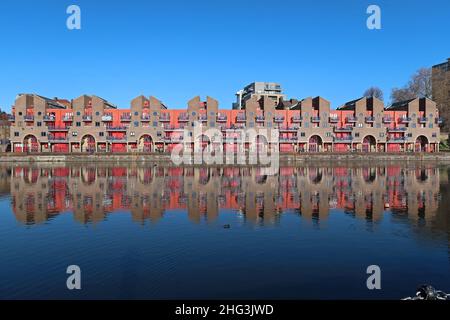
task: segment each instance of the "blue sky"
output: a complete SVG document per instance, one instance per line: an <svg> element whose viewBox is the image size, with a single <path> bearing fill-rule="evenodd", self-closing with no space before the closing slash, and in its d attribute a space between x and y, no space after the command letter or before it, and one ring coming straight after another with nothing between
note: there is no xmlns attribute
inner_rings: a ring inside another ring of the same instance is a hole
<svg viewBox="0 0 450 320"><path fill-rule="evenodd" d="M392 87L403 86L415 69L443 62L450 57L450 2L446 0L374 0L308 1L267 0L187 1L57 0L31 1L0 1L0 107L9 111L18 92L32 92L51 97L74 98L82 94L97 94L124 108L128 107L131 99L139 94L154 95L171 108L184 108L188 99L196 95L209 95L219 100L221 108L230 108L236 91L252 81L272 81L281 83L289 97L303 98L309 96L321 95L332 102L333 107L360 96L367 87L374 85L381 87L388 99ZM66 8L73 3L79 5L82 12L82 30L69 31L66 27ZM382 29L374 31L366 29L366 9L371 4L380 5L382 12Z"/></svg>

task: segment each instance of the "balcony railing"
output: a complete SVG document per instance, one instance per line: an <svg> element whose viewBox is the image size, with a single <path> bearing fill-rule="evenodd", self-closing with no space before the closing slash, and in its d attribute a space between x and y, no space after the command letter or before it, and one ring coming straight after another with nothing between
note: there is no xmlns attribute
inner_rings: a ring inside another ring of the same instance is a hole
<svg viewBox="0 0 450 320"><path fill-rule="evenodd" d="M337 132L349 132L353 131L353 127L349 126L345 126L347 127L334 127L334 131Z"/></svg>
<svg viewBox="0 0 450 320"><path fill-rule="evenodd" d="M298 115L294 115L292 118L292 121L295 122L301 122L302 120L302 116Z"/></svg>
<svg viewBox="0 0 450 320"><path fill-rule="evenodd" d="M127 141L127 137L126 136L122 137L107 136L106 139L108 141L122 142L126 142Z"/></svg>
<svg viewBox="0 0 450 320"><path fill-rule="evenodd" d="M146 114L142 114L141 116L141 120L144 121L150 121L150 115Z"/></svg>
<svg viewBox="0 0 450 320"><path fill-rule="evenodd" d="M256 122L264 122L265 121L265 117L263 116L256 116Z"/></svg>
<svg viewBox="0 0 450 320"><path fill-rule="evenodd" d="M55 115L44 115L43 118L44 121L55 121L56 119Z"/></svg>
<svg viewBox="0 0 450 320"><path fill-rule="evenodd" d="M15 121L15 116L13 115L8 115L8 120L11 121Z"/></svg>
<svg viewBox="0 0 450 320"><path fill-rule="evenodd" d="M294 136L296 137L279 137L279 141L282 142L296 142L298 141L298 137Z"/></svg>
<svg viewBox="0 0 450 320"><path fill-rule="evenodd" d="M320 116L314 116L312 117L311 118L311 122L320 122Z"/></svg>
<svg viewBox="0 0 450 320"><path fill-rule="evenodd" d="M52 135L48 135L48 140L51 141L59 141L63 142L64 141L68 141L68 137L57 137Z"/></svg>
<svg viewBox="0 0 450 320"><path fill-rule="evenodd" d="M161 113L159 119L162 122L166 122L170 121L170 114L166 113Z"/></svg>
<svg viewBox="0 0 450 320"><path fill-rule="evenodd" d="M299 128L299 126L294 125L292 126L282 126L278 127L278 130L281 131L297 131Z"/></svg>
<svg viewBox="0 0 450 320"><path fill-rule="evenodd" d="M106 129L108 131L127 131L128 127L124 126L107 126Z"/></svg>
<svg viewBox="0 0 450 320"><path fill-rule="evenodd" d="M110 114L107 114L103 115L101 119L103 120L101 121L105 121L108 122L113 121L113 116Z"/></svg>
<svg viewBox="0 0 450 320"><path fill-rule="evenodd" d="M174 126L170 125L166 125L162 128L166 131L169 131L184 130L185 126L184 125Z"/></svg>
<svg viewBox="0 0 450 320"><path fill-rule="evenodd" d="M180 114L178 117L178 121L188 122L187 121L189 120L189 116L186 114Z"/></svg>
<svg viewBox="0 0 450 320"><path fill-rule="evenodd" d="M86 114L82 116L82 120L85 121L92 121L92 115L90 114Z"/></svg>
<svg viewBox="0 0 450 320"><path fill-rule="evenodd" d="M329 122L330 122L334 123L339 122L339 117L333 116L335 117L329 117Z"/></svg>
<svg viewBox="0 0 450 320"><path fill-rule="evenodd" d="M246 121L246 117L245 114L238 114L236 117L236 121L239 122L244 122Z"/></svg>
<svg viewBox="0 0 450 320"><path fill-rule="evenodd" d="M401 117L398 119L400 123L407 123L411 121L411 118L409 117Z"/></svg>
<svg viewBox="0 0 450 320"><path fill-rule="evenodd" d="M428 119L427 117L419 117L418 121L420 122L418 123L425 123L429 120Z"/></svg>
<svg viewBox="0 0 450 320"><path fill-rule="evenodd" d="M383 123L391 123L393 121L392 117L388 116L384 117L383 118Z"/></svg>
<svg viewBox="0 0 450 320"><path fill-rule="evenodd" d="M199 116L199 121L204 121L202 122L207 121L207 115L206 114L202 114L200 115Z"/></svg>
<svg viewBox="0 0 450 320"><path fill-rule="evenodd" d="M34 121L34 116L32 115L25 115L24 118L25 121Z"/></svg>
<svg viewBox="0 0 450 320"><path fill-rule="evenodd" d="M68 122L73 121L73 115L64 115L63 117L63 121Z"/></svg>
<svg viewBox="0 0 450 320"><path fill-rule="evenodd" d="M285 119L285 117L283 116L275 116L274 119L275 122L283 122Z"/></svg>
<svg viewBox="0 0 450 320"><path fill-rule="evenodd" d="M49 126L48 129L48 131L68 131L69 129L69 127L65 126Z"/></svg>
<svg viewBox="0 0 450 320"><path fill-rule="evenodd" d="M120 118L122 122L123 121L127 122L131 121L131 114L122 114Z"/></svg>
<svg viewBox="0 0 450 320"><path fill-rule="evenodd" d="M408 129L405 127L395 127L393 128L388 128L387 131L390 132L404 132Z"/></svg>
<svg viewBox="0 0 450 320"><path fill-rule="evenodd" d="M351 123L357 122L357 118L353 116L348 116L350 117L346 117L346 122Z"/></svg>
<svg viewBox="0 0 450 320"><path fill-rule="evenodd" d="M374 120L376 119L372 116L367 116L366 118L365 116L365 121L369 123L376 121Z"/></svg>
<svg viewBox="0 0 450 320"><path fill-rule="evenodd" d="M442 124L443 122L443 118L441 117L437 118L435 119L437 120L435 120L437 124Z"/></svg>
<svg viewBox="0 0 450 320"><path fill-rule="evenodd" d="M184 140L184 137L182 136L178 136L180 137L164 137L161 139L165 142L180 142Z"/></svg>
<svg viewBox="0 0 450 320"><path fill-rule="evenodd" d="M218 122L222 122L227 121L227 115L219 114L217 116L217 120Z"/></svg>
<svg viewBox="0 0 450 320"><path fill-rule="evenodd" d="M387 137L387 142L389 143L404 142L406 141L406 137Z"/></svg>
<svg viewBox="0 0 450 320"><path fill-rule="evenodd" d="M344 137L334 137L333 140L335 142L352 142L353 140L353 136L346 136Z"/></svg>

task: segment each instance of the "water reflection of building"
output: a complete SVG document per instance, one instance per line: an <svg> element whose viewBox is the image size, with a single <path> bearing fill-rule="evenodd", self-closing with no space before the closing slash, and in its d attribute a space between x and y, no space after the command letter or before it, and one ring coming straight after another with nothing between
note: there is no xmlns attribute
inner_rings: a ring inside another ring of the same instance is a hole
<svg viewBox="0 0 450 320"><path fill-rule="evenodd" d="M3 170L11 170L5 176L10 176L12 208L18 220L25 223L36 223L43 222L55 215L68 211L73 212L75 219L83 223L101 221L109 213L117 211L130 211L134 220L142 222L146 220L158 221L167 210L186 210L190 219L196 223L202 220L211 221L217 218L220 209L231 209L242 213L246 220L252 222L275 223L280 214L288 210L298 213L308 219L326 219L332 209L343 209L346 213L365 219L380 220L385 210L389 210L395 215L416 219L433 216L438 208L439 182L439 169L432 166L418 166L328 167L283 167L276 176L263 175L262 169L246 167L200 168L187 168L141 167L134 165L130 167L102 167L85 165L60 167L42 166L18 166Z"/></svg>

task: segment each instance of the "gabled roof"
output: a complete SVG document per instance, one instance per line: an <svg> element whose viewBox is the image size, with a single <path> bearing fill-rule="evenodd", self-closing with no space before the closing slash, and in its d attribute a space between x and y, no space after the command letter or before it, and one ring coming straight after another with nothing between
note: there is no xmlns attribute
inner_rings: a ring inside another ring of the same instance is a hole
<svg viewBox="0 0 450 320"><path fill-rule="evenodd" d="M407 110L408 106L409 103L417 99L415 97L414 99L410 99L402 101L396 102L387 107L386 110Z"/></svg>
<svg viewBox="0 0 450 320"><path fill-rule="evenodd" d="M361 100L365 98L366 97L360 97L360 98L347 102L343 105L337 108L337 110L351 110L355 109L356 103Z"/></svg>

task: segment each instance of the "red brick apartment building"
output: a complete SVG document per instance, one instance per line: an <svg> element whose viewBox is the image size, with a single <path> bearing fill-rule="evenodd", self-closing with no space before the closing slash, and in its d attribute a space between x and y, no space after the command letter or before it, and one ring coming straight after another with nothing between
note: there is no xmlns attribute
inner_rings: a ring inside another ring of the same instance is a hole
<svg viewBox="0 0 450 320"><path fill-rule="evenodd" d="M65 153L76 152L170 152L177 144L185 143L185 149L193 149L192 142L184 143L185 128L192 136L194 126L199 123L202 129L217 128L222 134L222 139L216 140L201 134L191 139L199 139L203 148L210 147L236 151L243 138L241 129L250 128L260 132L275 128L279 133L279 151L284 152L348 152L352 151L371 152L439 152L440 119L435 102L425 98L419 98L394 104L385 108L383 102L375 98L361 98L347 103L335 110L330 110L330 102L321 97L307 98L299 101L261 95L250 97L240 109L219 110L218 101L210 97L203 101L198 97L190 99L186 110L170 110L157 98L140 96L133 98L130 109L119 109L113 104L97 96L84 95L71 101L47 98L34 94L19 94L12 109L10 136L12 152L19 153L42 152ZM257 134L257 144L266 146L276 142ZM249 148L249 143L244 143L245 148Z"/></svg>

